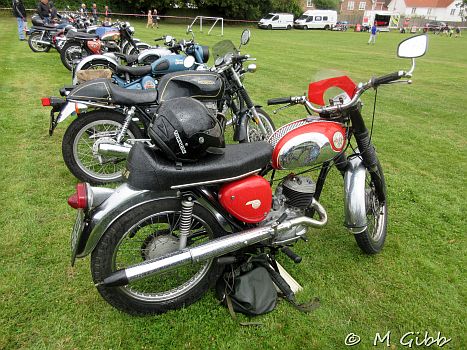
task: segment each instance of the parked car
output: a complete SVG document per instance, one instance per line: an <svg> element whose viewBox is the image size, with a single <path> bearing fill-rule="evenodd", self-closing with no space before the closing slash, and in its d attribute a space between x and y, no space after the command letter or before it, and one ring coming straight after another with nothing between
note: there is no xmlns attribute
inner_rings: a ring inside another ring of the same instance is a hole
<svg viewBox="0 0 467 350"><path fill-rule="evenodd" d="M348 28L348 21L338 21L334 27L333 26L332 30L337 31L346 31Z"/></svg>
<svg viewBox="0 0 467 350"><path fill-rule="evenodd" d="M304 29L332 29L335 25L337 21L337 12L333 10L309 10L305 12L295 21L294 26L295 28Z"/></svg>
<svg viewBox="0 0 467 350"><path fill-rule="evenodd" d="M445 22L433 21L426 23L424 29L425 32L430 31L440 31L447 26Z"/></svg>
<svg viewBox="0 0 467 350"><path fill-rule="evenodd" d="M292 29L294 22L293 24L294 19L293 14L283 13L270 13L261 19L258 24L258 27L264 29L288 29L286 30Z"/></svg>

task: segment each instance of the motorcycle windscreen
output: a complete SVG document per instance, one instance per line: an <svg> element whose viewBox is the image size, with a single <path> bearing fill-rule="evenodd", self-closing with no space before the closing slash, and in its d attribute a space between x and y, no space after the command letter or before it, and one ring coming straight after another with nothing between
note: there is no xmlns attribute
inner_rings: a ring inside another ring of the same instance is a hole
<svg viewBox="0 0 467 350"><path fill-rule="evenodd" d="M214 59L215 60L219 57L224 57L227 53L238 54L238 50L237 49L231 40L224 40L217 43L212 47L212 51Z"/></svg>
<svg viewBox="0 0 467 350"><path fill-rule="evenodd" d="M224 91L224 84L221 76L214 72L185 71L167 74L160 79L158 87L159 95L159 103L165 101L175 98L182 97L191 97L205 101L219 100L222 98Z"/></svg>

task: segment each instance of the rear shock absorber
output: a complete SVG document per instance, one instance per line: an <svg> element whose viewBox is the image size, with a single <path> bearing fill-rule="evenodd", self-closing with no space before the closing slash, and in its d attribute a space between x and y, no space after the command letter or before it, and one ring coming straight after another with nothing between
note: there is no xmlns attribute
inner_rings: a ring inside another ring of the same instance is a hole
<svg viewBox="0 0 467 350"><path fill-rule="evenodd" d="M192 197L188 197L182 200L181 204L182 206L181 210L180 225L179 232L180 230L180 243L179 248L180 250L185 248L187 244L187 238L190 233L194 203L193 202Z"/></svg>
<svg viewBox="0 0 467 350"><path fill-rule="evenodd" d="M117 137L117 143L121 143L128 129L133 117L135 113L135 108L133 105L128 111L123 125L120 132Z"/></svg>

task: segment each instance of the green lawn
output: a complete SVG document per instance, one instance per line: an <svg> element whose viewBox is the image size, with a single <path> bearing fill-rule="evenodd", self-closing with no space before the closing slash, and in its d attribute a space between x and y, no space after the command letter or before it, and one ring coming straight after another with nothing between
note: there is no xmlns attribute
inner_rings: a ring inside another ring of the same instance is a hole
<svg viewBox="0 0 467 350"><path fill-rule="evenodd" d="M62 162L61 141L66 125L60 125L52 138L47 135L49 110L40 106L40 97L58 94L58 89L71 81L70 74L62 65L56 51L34 54L25 42L18 42L14 17L0 18L0 238L0 348L13 349L156 349L177 348L200 349L345 349L344 339L351 331L362 337L357 349L371 349L375 334L391 331L392 349L402 349L398 339L407 332L419 332L422 340L427 330L436 339L438 331L451 340L444 348L467 349L466 312L466 188L467 148L465 131L467 72L467 37L456 39L431 35L427 56L418 59L412 87L404 84L381 87L373 136L386 175L389 197L389 223L386 247L378 256L366 256L360 252L353 238L343 226L342 180L336 171L331 172L329 182L322 195L322 204L328 209L329 223L325 229L309 232L310 243L300 243L295 250L305 258L296 266L288 260L281 261L305 289L297 296L302 302L319 295L322 306L311 314L301 314L285 302L280 302L275 312L254 319L265 323L261 328L242 327L232 320L224 307L218 305L212 292L188 308L153 317L133 317L117 311L103 301L93 286L88 259L78 261L74 268L69 267L69 236L76 213L65 203L77 182ZM395 58L397 43L407 36L394 33L379 33L375 47L366 45L369 35L355 32L293 31L261 31L253 28L251 43L243 50L257 58L258 71L245 79L253 100L264 105L268 98L302 94L309 82L333 74L345 73L357 81L409 67L409 61ZM136 36L147 41L162 34L184 37L184 25L163 25L157 31L146 29L142 22L136 25ZM277 126L306 115L300 107L293 107L273 116ZM196 32L197 41L210 46L222 39L219 35L208 35ZM242 27L226 27L224 37L238 43ZM364 96L366 121L370 122L374 93Z"/></svg>

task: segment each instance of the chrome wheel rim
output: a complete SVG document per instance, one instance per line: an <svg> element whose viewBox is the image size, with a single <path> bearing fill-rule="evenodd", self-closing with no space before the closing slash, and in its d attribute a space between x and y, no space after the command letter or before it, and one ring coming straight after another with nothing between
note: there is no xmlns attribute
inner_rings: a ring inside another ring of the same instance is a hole
<svg viewBox="0 0 467 350"><path fill-rule="evenodd" d="M112 258L112 267L113 271L146 261L178 250L180 212L168 211L150 215L139 221L124 234L117 245ZM188 265L131 283L123 287L119 287L122 292L131 297L146 302L162 302L176 298L186 293L196 286L208 273L213 261L211 260L205 262ZM193 215L190 235L188 237L190 246L201 243L212 233L207 224L197 216Z"/></svg>
<svg viewBox="0 0 467 350"><path fill-rule="evenodd" d="M100 180L109 181L115 181L121 178L121 172L125 166L125 158L109 157L98 155L94 152L96 142L103 138L108 138L115 140L122 127L120 123L110 120L99 120L91 123L80 129L73 142L73 156L81 170L89 176ZM128 129L126 134L122 141L123 142L128 139L136 137Z"/></svg>
<svg viewBox="0 0 467 350"><path fill-rule="evenodd" d="M367 229L368 235L372 240L376 242L380 240L384 232L385 223L386 219L386 212L387 208L386 203L381 204L379 200L376 195L374 186L371 180L371 177L367 170L365 192L365 199L367 222Z"/></svg>
<svg viewBox="0 0 467 350"><path fill-rule="evenodd" d="M260 127L254 120L253 115L249 118L247 126L247 142L255 142L267 140L274 131L274 129L268 118L265 117L263 113L257 112L257 114L261 121L267 132L267 135L264 135Z"/></svg>

